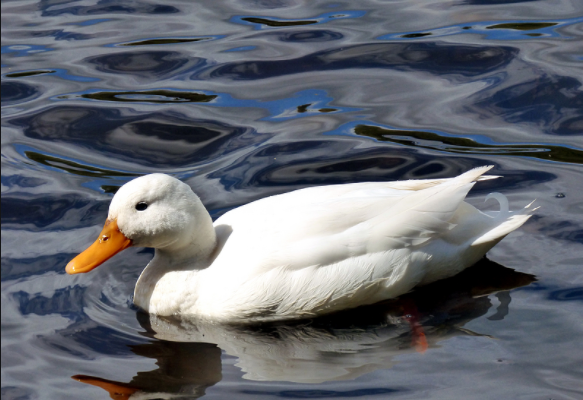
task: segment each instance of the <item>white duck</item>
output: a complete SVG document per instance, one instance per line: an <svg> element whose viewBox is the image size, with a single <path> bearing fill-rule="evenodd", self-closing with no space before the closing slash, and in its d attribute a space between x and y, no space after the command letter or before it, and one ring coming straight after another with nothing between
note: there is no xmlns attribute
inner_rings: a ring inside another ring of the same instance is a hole
<svg viewBox="0 0 583 400"><path fill-rule="evenodd" d="M122 186L112 200L107 221L97 241L67 265L66 271L71 274L89 271L130 245L156 248L155 256L142 273L135 287L134 303L145 311L159 315L186 315L233 322L311 317L335 311L374 303L404 294L415 287L453 276L473 264L504 237L528 220L531 203L517 213L509 212L506 198L499 193L488 195L500 201L501 210L493 216L485 214L463 201L475 181L496 178L482 175L493 167L487 166L471 170L455 178L393 182L359 183L308 188L255 201L224 214L214 224L204 206L188 185L164 174L142 176Z"/></svg>

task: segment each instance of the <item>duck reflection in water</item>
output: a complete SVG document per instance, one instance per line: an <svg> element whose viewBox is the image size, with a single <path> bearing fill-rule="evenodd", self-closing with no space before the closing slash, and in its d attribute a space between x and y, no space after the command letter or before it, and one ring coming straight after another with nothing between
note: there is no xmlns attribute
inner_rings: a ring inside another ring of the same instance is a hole
<svg viewBox="0 0 583 400"><path fill-rule="evenodd" d="M487 336L462 328L465 324L487 313L492 306L488 295L496 295L500 303L490 320L501 320L509 313L510 289L528 285L536 280L533 275L517 272L484 258L475 265L455 277L434 283L392 300L311 320L252 325L223 325L192 319L165 317L138 313L138 320L145 330L144 335L156 339L149 343L130 346L135 355L157 359L158 370L138 372L129 384L80 374L72 377L78 381L100 387L108 391L113 400L131 399L201 397L206 389L222 380L221 365L221 352L237 357L237 365L244 373L244 378L252 380L309 383L354 379L373 370L392 368L394 356L440 347L439 342L458 335Z"/></svg>

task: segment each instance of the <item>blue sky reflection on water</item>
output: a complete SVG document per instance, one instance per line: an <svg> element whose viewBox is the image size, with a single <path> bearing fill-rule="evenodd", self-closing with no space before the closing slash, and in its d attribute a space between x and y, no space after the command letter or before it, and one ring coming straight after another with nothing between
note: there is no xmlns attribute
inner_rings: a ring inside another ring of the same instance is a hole
<svg viewBox="0 0 583 400"><path fill-rule="evenodd" d="M100 1L2 2L2 399L53 399L108 398L105 388L116 387L125 398L230 398L245 399L293 397L392 398L536 398L575 399L583 395L580 383L583 283L583 166L583 101L580 46L583 9L577 0L541 1L374 2L229 1L177 2ZM213 218L250 201L308 186L356 182L450 177L473 167L491 164L500 179L477 184L468 201L482 210L496 210L495 201L483 202L489 192L505 193L513 210L535 199L541 207L526 225L496 246L485 260L459 276L416 291L386 303L316 320L246 327L219 326L198 321L156 318L141 314L132 303L134 283L152 255L151 249L129 249L86 276L65 276L67 261L90 243L101 229L112 194L126 181L149 172L165 172L184 180L198 193ZM415 314L426 335L429 349L422 355L406 316Z"/></svg>

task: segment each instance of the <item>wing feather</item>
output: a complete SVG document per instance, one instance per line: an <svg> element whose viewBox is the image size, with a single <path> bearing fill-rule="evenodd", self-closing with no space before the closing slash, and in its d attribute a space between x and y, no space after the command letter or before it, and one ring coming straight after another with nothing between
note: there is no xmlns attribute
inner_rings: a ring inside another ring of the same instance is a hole
<svg viewBox="0 0 583 400"><path fill-rule="evenodd" d="M399 190L387 183L369 183L304 189L283 195L266 198L234 210L217 220L216 224L231 225L232 231L216 264L230 265L234 262L246 265L242 269L254 274L275 268L298 269L327 265L360 255L405 248L420 245L452 229L455 225L449 221L476 181L492 166L471 170L455 178L440 180L436 184L425 182L422 189L409 182L410 190ZM220 259L222 254L245 254L237 260ZM255 241L260 236L263 242Z"/></svg>

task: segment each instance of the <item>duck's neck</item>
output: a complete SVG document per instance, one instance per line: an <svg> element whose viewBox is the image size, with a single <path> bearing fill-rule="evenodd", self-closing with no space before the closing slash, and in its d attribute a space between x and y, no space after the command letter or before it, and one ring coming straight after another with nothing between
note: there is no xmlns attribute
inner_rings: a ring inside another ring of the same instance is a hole
<svg viewBox="0 0 583 400"><path fill-rule="evenodd" d="M193 207L188 216L192 218L192 222L186 224L184 229L174 240L156 248L156 257L164 261L165 266L159 266L170 270L201 269L209 266L214 252L217 245L217 239L212 220L202 203L198 202L197 206Z"/></svg>
<svg viewBox="0 0 583 400"><path fill-rule="evenodd" d="M153 303L157 297L154 292L167 284L171 280L170 286L174 287L170 291L165 289L165 295L180 299L184 290L195 291L196 289L192 287L192 279L196 280L197 272L210 266L216 256L217 238L211 219L207 213L207 218L198 218L196 227L184 233L182 239L160 248L156 248L154 257L144 270L137 281L134 293L134 303L145 311L154 312ZM168 296L166 300L172 300Z"/></svg>
<svg viewBox="0 0 583 400"><path fill-rule="evenodd" d="M167 272L181 270L198 270L206 268L211 264L214 257L215 250L217 246L217 242L214 228L207 232L204 237L198 237L195 241L183 246L171 246L156 249L154 259L151 261L157 260L156 264L156 268Z"/></svg>

